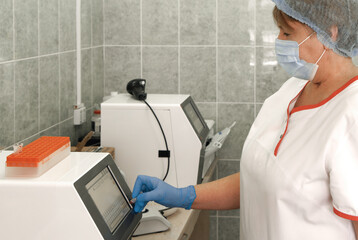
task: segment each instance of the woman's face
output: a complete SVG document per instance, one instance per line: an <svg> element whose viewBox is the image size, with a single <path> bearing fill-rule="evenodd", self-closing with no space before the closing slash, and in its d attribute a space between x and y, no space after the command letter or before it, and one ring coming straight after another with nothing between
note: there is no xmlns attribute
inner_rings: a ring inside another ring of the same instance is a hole
<svg viewBox="0 0 358 240"><path fill-rule="evenodd" d="M314 32L310 27L297 21L287 21L290 28L283 26L277 26L281 29L277 38L281 40L286 40L295 41L299 44L307 38L310 34ZM299 46L299 54L300 58L310 63L316 63L316 62L324 51L324 46L317 38L316 34L313 34L311 37Z"/></svg>

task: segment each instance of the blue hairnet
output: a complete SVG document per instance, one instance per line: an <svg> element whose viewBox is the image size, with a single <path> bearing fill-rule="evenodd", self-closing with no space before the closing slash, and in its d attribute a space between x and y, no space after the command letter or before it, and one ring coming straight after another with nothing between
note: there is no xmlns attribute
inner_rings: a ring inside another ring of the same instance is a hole
<svg viewBox="0 0 358 240"><path fill-rule="evenodd" d="M353 57L358 55L358 0L271 0L276 4L277 8L289 16L307 25L315 31L319 40L327 47L339 54L346 57ZM338 36L336 42L331 39L331 26L337 26L338 30Z"/></svg>

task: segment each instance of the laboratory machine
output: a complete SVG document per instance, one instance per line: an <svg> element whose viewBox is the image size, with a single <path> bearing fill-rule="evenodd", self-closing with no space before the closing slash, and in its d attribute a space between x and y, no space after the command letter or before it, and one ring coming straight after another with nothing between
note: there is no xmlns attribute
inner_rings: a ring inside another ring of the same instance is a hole
<svg viewBox="0 0 358 240"><path fill-rule="evenodd" d="M209 134L209 128L192 98L188 95L172 94L149 94L141 99L146 99L146 104L142 101L129 94L119 94L109 99L101 104L101 145L114 147L116 152L115 162L122 171L130 188L133 188L137 176L141 174L153 176L162 179L167 175L165 182L177 187L183 187L200 183L206 171L210 167L204 162L212 160L212 156L208 157L205 156L206 144ZM151 107L156 116L155 117L149 108ZM164 133L166 141L163 138L162 129Z"/></svg>
<svg viewBox="0 0 358 240"><path fill-rule="evenodd" d="M200 183L214 160L216 151L220 148L228 135L232 126L214 135L214 121L204 119L192 98L188 95L168 94L146 94L145 89L146 80L142 79L133 79L127 85L128 94L114 94L101 104L101 145L114 147L116 152L115 162L123 173L128 184L132 189L138 175L143 174L157 177L176 187L184 187ZM171 227L170 222L162 216L163 209L167 215L174 213L175 209L168 210L162 206L151 205L146 207L140 224L133 236L165 231Z"/></svg>
<svg viewBox="0 0 358 240"><path fill-rule="evenodd" d="M8 170L11 157L6 166L7 157L13 153L12 151L4 151L0 153L0 238L8 240L29 239L50 239L54 240L73 239L99 240L104 239L128 240L137 228L143 213L135 214L130 200L131 192L117 166L110 155L106 153L72 153L68 152L64 158L40 174L26 171L20 169L20 175Z"/></svg>

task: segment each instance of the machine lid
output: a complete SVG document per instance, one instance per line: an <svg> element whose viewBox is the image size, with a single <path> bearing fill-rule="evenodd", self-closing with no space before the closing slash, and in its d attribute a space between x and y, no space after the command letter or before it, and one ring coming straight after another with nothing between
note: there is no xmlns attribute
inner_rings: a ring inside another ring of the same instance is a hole
<svg viewBox="0 0 358 240"><path fill-rule="evenodd" d="M149 94L148 93L146 101L151 105L156 106L179 105L184 102L188 97L189 99L189 95L171 94ZM129 94L118 94L118 95L109 99L101 104L102 107L110 107L108 106L115 107L119 105L117 104L121 104L121 108L123 105L138 106L145 106L143 102L136 99L131 95Z"/></svg>

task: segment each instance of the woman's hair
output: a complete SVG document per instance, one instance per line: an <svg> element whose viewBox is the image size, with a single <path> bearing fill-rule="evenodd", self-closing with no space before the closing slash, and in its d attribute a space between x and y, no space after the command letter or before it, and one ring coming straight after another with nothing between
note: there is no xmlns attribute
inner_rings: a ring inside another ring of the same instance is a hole
<svg viewBox="0 0 358 240"><path fill-rule="evenodd" d="M276 5L273 10L273 17L276 25L278 26L282 26L288 29L292 29L288 23L289 22L298 22L297 20L284 13L284 12L278 9Z"/></svg>
<svg viewBox="0 0 358 240"><path fill-rule="evenodd" d="M304 24L317 33L317 38L327 47L334 50L337 53L346 57L353 57L358 55L358 4L358 0L272 0L277 6L273 11L273 18L278 26L290 29L289 24L298 22ZM337 32L336 37L332 39L332 34Z"/></svg>

